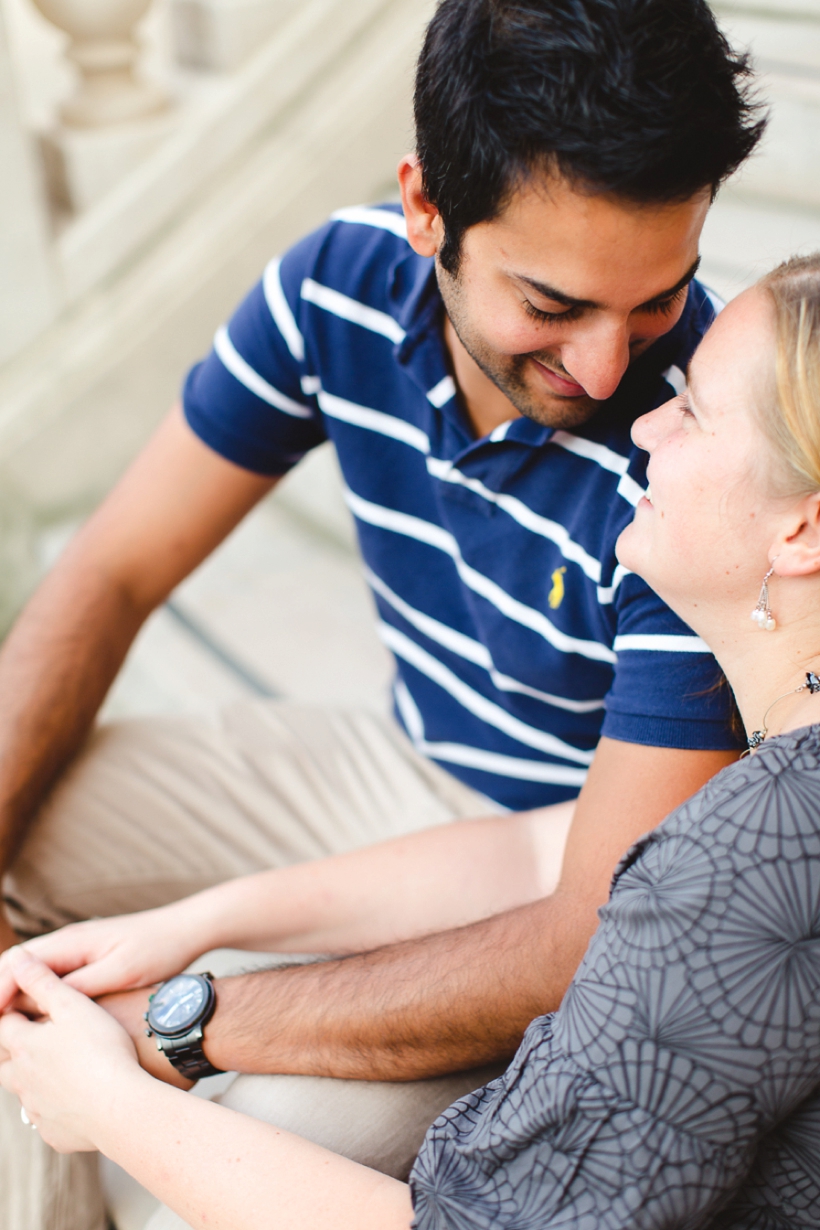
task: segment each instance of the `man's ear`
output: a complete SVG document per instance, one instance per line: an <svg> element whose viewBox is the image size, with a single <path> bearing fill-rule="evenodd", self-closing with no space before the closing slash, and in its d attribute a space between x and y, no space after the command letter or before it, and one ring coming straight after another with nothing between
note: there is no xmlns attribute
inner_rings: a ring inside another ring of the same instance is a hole
<svg viewBox="0 0 820 1230"><path fill-rule="evenodd" d="M415 252L422 256L428 257L435 256L444 238L444 229L442 220L437 208L428 201L424 193L421 166L416 155L407 155L401 161L398 168L398 175L403 209L407 225L408 239Z"/></svg>
<svg viewBox="0 0 820 1230"><path fill-rule="evenodd" d="M820 491L803 498L792 508L781 533L771 547L769 555L770 560L777 559L776 571L779 576L799 576L820 573Z"/></svg>

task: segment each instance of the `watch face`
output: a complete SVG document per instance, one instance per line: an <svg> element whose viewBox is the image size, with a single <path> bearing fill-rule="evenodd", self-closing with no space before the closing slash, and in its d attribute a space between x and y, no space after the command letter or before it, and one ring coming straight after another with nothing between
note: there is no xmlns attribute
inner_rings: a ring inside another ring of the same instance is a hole
<svg viewBox="0 0 820 1230"><path fill-rule="evenodd" d="M170 1034L182 1033L196 1024L209 997L209 988L206 980L190 975L180 975L170 980L160 988L151 1001L148 1017L148 1024L159 1033Z"/></svg>

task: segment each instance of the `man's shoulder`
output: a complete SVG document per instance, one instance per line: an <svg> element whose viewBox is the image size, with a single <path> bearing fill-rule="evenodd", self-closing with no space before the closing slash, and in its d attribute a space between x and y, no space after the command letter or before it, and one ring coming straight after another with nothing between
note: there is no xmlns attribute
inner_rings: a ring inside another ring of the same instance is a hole
<svg viewBox="0 0 820 1230"><path fill-rule="evenodd" d="M400 206L392 203L352 206L338 210L320 227L295 244L283 257L281 267L283 286L296 297L302 297L306 288L308 299L315 286L328 288L335 292L384 310L400 288L395 283L413 279L417 266L427 267L430 263L414 253L408 242L406 223ZM408 265L404 279L399 276Z"/></svg>

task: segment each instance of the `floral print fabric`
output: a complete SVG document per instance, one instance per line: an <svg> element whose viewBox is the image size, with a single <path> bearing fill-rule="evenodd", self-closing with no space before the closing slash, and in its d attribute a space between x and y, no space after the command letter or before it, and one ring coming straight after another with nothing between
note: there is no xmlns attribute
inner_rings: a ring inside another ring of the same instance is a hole
<svg viewBox="0 0 820 1230"><path fill-rule="evenodd" d="M429 1130L411 1176L416 1230L697 1230L796 1230L820 1227L820 726L770 740L754 755L725 770L631 850L616 870L610 901L559 1011L533 1021L506 1075L451 1106Z"/></svg>

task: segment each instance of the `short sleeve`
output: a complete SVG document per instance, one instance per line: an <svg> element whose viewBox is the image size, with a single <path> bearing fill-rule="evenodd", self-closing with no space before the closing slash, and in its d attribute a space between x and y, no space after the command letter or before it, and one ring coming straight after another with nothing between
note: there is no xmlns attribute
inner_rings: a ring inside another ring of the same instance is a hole
<svg viewBox="0 0 820 1230"><path fill-rule="evenodd" d="M734 750L744 746L742 731L734 717L735 711L731 692L709 648L663 602L642 579L630 573L622 582L615 602L616 630L614 649L617 657L613 684L607 696L602 735L617 740L653 746L692 749Z"/></svg>
<svg viewBox="0 0 820 1230"><path fill-rule="evenodd" d="M190 427L210 448L241 467L263 474L282 475L326 437L315 398L303 388L307 344L298 319L299 294L303 278L307 276L323 239L323 230L302 241L281 259L271 260L262 277L226 324L218 328L210 354L190 371L183 388L183 409Z"/></svg>

